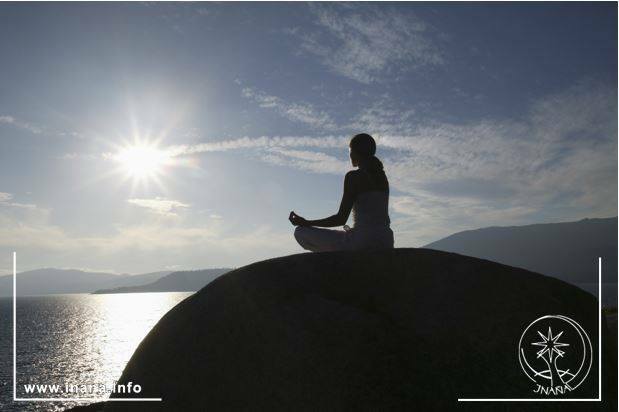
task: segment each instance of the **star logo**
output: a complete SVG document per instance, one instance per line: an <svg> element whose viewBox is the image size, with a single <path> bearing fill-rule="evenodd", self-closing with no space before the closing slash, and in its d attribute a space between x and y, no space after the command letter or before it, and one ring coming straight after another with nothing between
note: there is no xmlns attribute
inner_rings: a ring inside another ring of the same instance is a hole
<svg viewBox="0 0 619 412"><path fill-rule="evenodd" d="M591 368L593 359L591 342L585 330L574 320L562 315L547 315L539 318L529 324L522 333L518 346L518 354L520 365L527 377L537 385L533 393L544 395L563 396L579 387L588 375Z"/></svg>
<svg viewBox="0 0 619 412"><path fill-rule="evenodd" d="M569 344L559 342L559 339L563 333L563 330L557 335L553 336L551 327L549 325L547 336L544 336L539 330L537 332L543 340L539 342L533 342L532 345L543 347L537 353L537 357L540 358L547 354L547 359L549 363L552 363L555 355L558 357L564 357L565 352L558 348L569 346Z"/></svg>

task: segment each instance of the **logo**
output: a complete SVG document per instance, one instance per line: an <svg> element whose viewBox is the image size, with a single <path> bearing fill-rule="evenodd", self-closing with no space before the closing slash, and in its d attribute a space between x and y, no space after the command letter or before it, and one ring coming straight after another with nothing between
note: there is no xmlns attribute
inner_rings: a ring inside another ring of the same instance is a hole
<svg viewBox="0 0 619 412"><path fill-rule="evenodd" d="M561 395L574 390L579 387L587 377L592 365L592 346L589 337L583 328L575 321L565 316L557 315L549 315L538 318L528 325L521 336L518 347L519 362L525 374L536 384L535 393L547 395Z"/></svg>

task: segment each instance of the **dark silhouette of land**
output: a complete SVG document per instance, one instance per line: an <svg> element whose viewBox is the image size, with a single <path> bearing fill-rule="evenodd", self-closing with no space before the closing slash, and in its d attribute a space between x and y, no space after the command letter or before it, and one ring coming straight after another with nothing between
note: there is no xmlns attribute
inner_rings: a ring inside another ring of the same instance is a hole
<svg viewBox="0 0 619 412"><path fill-rule="evenodd" d="M492 227L460 232L424 246L426 248L447 251L485 259L522 268L554 277L576 285L590 292L597 291L598 276L597 265L597 257L603 257L603 281L606 285L603 291L603 303L608 306L617 306L617 217L611 218L588 219L572 222L505 227Z"/></svg>
<svg viewBox="0 0 619 412"><path fill-rule="evenodd" d="M92 292L96 294L129 293L160 292L172 292L197 291L221 275L226 273L233 269L227 268L219 268L217 269L209 269L194 271L181 271L172 273L162 277L154 282L143 285L121 287L110 289L103 289Z"/></svg>
<svg viewBox="0 0 619 412"><path fill-rule="evenodd" d="M46 268L22 272L17 274L17 292L19 296L76 293L90 293L95 290L103 288L111 288L140 285L153 282L166 275L170 274L170 271L162 271L135 275L106 273L102 272L91 272L79 270ZM13 290L13 275L0 276L0 296L12 296Z"/></svg>
<svg viewBox="0 0 619 412"><path fill-rule="evenodd" d="M534 397L532 382L521 372L516 355L519 338L527 324L545 314L563 314L577 320L589 334L594 348L598 348L597 302L590 294L562 281L528 271L480 259L427 249L396 249L383 251L307 253L255 263L225 274L169 311L145 338L126 367L118 383L137 382L144 388L138 397L163 397L163 403L105 403L89 410L216 410L451 410L459 406L457 398ZM602 410L616 410L616 365L616 344L603 323L605 365L603 402L501 403L501 410ZM570 397L597 397L597 357L588 378ZM496 410L496 404L476 404L474 410Z"/></svg>

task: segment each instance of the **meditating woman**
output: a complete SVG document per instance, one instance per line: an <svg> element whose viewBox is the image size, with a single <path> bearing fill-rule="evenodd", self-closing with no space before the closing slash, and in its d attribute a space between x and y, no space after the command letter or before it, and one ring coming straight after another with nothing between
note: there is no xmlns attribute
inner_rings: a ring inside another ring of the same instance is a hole
<svg viewBox="0 0 619 412"><path fill-rule="evenodd" d="M349 143L351 164L359 169L350 171L345 175L343 195L338 213L327 218L315 220L308 220L298 215L293 210L289 216L289 220L296 228L294 234L297 241L304 249L316 252L342 250L360 250L393 248L394 240L388 212L389 184L381 162L375 155L376 149L376 142L369 134L356 134ZM345 225L352 209L353 213L353 228L344 226L344 230L322 229Z"/></svg>

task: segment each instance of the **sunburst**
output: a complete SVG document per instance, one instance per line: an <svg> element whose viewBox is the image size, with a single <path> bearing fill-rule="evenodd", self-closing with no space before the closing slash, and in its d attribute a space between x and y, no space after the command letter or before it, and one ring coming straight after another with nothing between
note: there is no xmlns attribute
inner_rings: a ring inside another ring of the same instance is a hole
<svg viewBox="0 0 619 412"><path fill-rule="evenodd" d="M162 179L169 171L170 167L174 165L175 159L172 153L168 150L160 148L157 141L152 141L148 139L135 138L131 143L118 146L115 151L109 155L110 159L116 162L117 166L114 170L115 174L120 174L125 181L130 180L134 189L138 186L147 186L153 182L162 188Z"/></svg>

